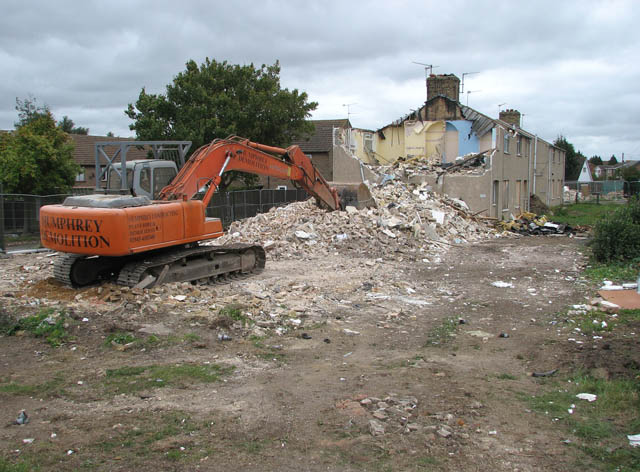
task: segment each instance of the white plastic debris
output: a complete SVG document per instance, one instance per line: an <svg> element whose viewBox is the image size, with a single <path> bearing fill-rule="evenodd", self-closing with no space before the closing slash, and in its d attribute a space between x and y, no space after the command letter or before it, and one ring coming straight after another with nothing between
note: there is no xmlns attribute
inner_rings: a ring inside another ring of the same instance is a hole
<svg viewBox="0 0 640 472"><path fill-rule="evenodd" d="M187 296L183 295L176 295L174 296L170 296L170 298L181 302L186 300Z"/></svg>
<svg viewBox="0 0 640 472"><path fill-rule="evenodd" d="M588 400L586 401L592 402L596 401L597 397L597 395L588 393L580 393L576 395L576 397L583 400Z"/></svg>
<svg viewBox="0 0 640 472"><path fill-rule="evenodd" d="M300 239L306 240L311 238L311 234L308 233L302 230L298 230L296 231L295 232L295 236Z"/></svg>
<svg viewBox="0 0 640 472"><path fill-rule="evenodd" d="M627 435L627 437L629 441L630 446L635 447L636 447L640 446L640 434L635 434L637 435Z"/></svg>
<svg viewBox="0 0 640 472"><path fill-rule="evenodd" d="M346 328L344 329L343 330L344 334L351 336L361 335L360 334L360 332L356 331Z"/></svg>
<svg viewBox="0 0 640 472"><path fill-rule="evenodd" d="M491 283L492 286L500 288L513 288L513 284L509 282L500 281L496 281Z"/></svg>
<svg viewBox="0 0 640 472"><path fill-rule="evenodd" d="M604 280L603 283L604 285L599 289L602 290L608 291L615 290L623 290L623 286L619 285L614 285L612 281Z"/></svg>
<svg viewBox="0 0 640 472"><path fill-rule="evenodd" d="M436 210L431 210L432 216L436 221L436 223L440 225L444 225L445 212Z"/></svg>

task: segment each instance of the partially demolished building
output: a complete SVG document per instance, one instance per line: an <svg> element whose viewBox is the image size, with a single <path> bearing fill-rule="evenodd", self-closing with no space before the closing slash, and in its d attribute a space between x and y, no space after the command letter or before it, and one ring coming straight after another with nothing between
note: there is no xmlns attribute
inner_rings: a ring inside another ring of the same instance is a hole
<svg viewBox="0 0 640 472"><path fill-rule="evenodd" d="M521 114L516 110L501 111L498 119L493 119L459 102L460 81L454 74L431 75L427 80L427 101L420 109L376 131L359 129L352 130L352 148L360 160L374 166L391 166L405 173L404 177L416 182L428 182L436 192L466 201L472 213L504 220L530 209L530 195L535 195L549 206L561 204L564 178L564 151L520 127Z"/></svg>

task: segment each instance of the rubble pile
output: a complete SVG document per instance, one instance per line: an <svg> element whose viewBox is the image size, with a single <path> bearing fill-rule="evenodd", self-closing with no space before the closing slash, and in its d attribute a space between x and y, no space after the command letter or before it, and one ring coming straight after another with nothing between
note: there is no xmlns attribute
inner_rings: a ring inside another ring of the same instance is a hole
<svg viewBox="0 0 640 472"><path fill-rule="evenodd" d="M369 257L382 257L392 251L425 253L423 257L446 250L451 244L462 244L499 236L498 232L483 221L468 214L468 207L463 201L440 196L433 193L428 185L414 185L387 179L371 190L378 207L358 210L354 207L347 207L345 211L328 212L319 208L310 200L272 209L267 213L233 223L226 235L216 240L214 244L224 244L232 242L253 242L260 241L273 259L299 258L301 254L313 257L344 250L365 254Z"/></svg>
<svg viewBox="0 0 640 472"><path fill-rule="evenodd" d="M405 158L400 158L391 165L387 166L379 166L372 169L375 172L386 176L399 175L405 179L410 180L414 177L430 174L439 177L445 173L463 173L471 175L481 175L485 173L486 169L487 156L496 151L494 149L478 153L472 153L456 158L456 162L452 163L434 163L433 159L424 156Z"/></svg>

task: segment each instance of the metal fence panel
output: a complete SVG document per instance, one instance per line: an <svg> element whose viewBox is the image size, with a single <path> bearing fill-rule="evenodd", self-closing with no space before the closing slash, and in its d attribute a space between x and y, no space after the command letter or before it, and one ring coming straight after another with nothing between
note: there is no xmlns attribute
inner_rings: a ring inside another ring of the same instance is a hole
<svg viewBox="0 0 640 472"><path fill-rule="evenodd" d="M576 182L578 181L566 181L564 186L568 189L564 193L564 203L571 203L581 201L588 201L605 200L610 201L621 200L625 198L625 186L627 182L620 180L612 181Z"/></svg>
<svg viewBox="0 0 640 472"><path fill-rule="evenodd" d="M267 213L272 207L282 206L297 201L303 201L309 198L308 194L303 190L264 189L260 190L234 191L223 193L215 194L211 200L206 212L208 217L213 217L220 218L225 229L234 221L243 219L255 216L260 213Z"/></svg>
<svg viewBox="0 0 640 472"><path fill-rule="evenodd" d="M206 211L207 216L220 218L225 228L229 226L233 221L250 217L269 211L272 207L285 205L292 202L305 200L309 197L304 190L268 190L259 190L237 191L214 194ZM68 194L40 196L36 195L4 194L2 200L3 218L0 222L4 234L10 234L20 236L39 234L39 211L41 206L45 205L62 203Z"/></svg>

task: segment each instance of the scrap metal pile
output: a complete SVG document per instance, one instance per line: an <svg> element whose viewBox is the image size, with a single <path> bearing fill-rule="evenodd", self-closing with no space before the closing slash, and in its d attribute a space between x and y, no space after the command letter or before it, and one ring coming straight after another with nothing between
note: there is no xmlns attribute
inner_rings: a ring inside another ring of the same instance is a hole
<svg viewBox="0 0 640 472"><path fill-rule="evenodd" d="M552 222L544 215L539 217L534 213L525 212L517 216L514 220L506 221L501 221L497 223L498 227L515 233L527 235L541 235L560 234L573 235L575 232L573 228L565 224L557 224Z"/></svg>

